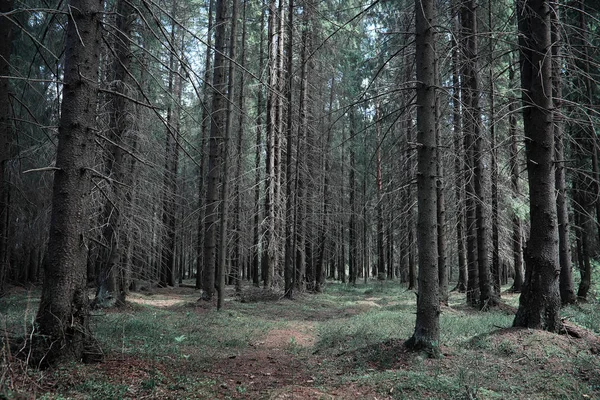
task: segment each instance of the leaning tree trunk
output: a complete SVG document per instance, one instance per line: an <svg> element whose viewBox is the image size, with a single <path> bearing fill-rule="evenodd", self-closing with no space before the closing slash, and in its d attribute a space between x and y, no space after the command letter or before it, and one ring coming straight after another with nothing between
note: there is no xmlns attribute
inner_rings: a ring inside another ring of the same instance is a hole
<svg viewBox="0 0 600 400"><path fill-rule="evenodd" d="M4 38L0 42L0 298L3 292L5 281L7 265L8 232L7 228L8 216L8 192L9 188L6 182L6 169L7 161L10 156L9 152L11 139L11 128L9 94L9 79L7 78L10 74L10 59L12 35L12 22L6 17L1 16L4 13L8 13L12 8L12 1L0 1L0 38Z"/></svg>
<svg viewBox="0 0 600 400"><path fill-rule="evenodd" d="M551 35L550 5L548 0L518 0L519 30L519 43L521 55L521 84L523 92L522 100L524 108L523 114L530 196L530 212L531 232L536 233L531 235L525 252L526 274L518 310L512 325L557 332L561 326L559 315L560 306L559 283L560 267L558 259L559 242L558 237L556 208L553 152L554 152L552 82L551 48L552 44Z"/></svg>
<svg viewBox="0 0 600 400"><path fill-rule="evenodd" d="M66 41L63 96L59 125L58 142L52 201L52 212L49 241L44 266L44 282L40 304L36 319L38 330L46 346L43 361L47 364L62 360L87 360L93 355L89 346L92 338L89 326L89 302L87 293L86 242L88 219L87 209L89 196L91 156L94 152L96 97L101 33L100 22L103 1L98 0L69 1L70 9Z"/></svg>
<svg viewBox="0 0 600 400"><path fill-rule="evenodd" d="M406 343L407 347L418 350L423 349L436 356L439 354L439 319L440 309L439 300L437 238L437 214L436 179L437 171L436 160L437 156L436 133L436 91L435 64L436 60L435 47L435 2L431 0L415 0L416 22L417 112L418 173L417 177L418 219L417 239L419 254L419 270L416 324L413 336Z"/></svg>

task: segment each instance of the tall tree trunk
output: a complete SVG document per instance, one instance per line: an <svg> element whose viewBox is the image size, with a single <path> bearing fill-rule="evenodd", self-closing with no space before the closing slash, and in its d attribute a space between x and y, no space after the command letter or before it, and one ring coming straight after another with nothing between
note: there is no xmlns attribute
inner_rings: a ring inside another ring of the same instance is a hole
<svg viewBox="0 0 600 400"><path fill-rule="evenodd" d="M564 143L564 126L562 114L562 62L560 28L559 10L556 5L552 10L552 69L554 110L553 121L555 153L555 176L559 248L560 277L559 282L559 289L562 305L574 304L577 299L575 295L572 274L571 253L569 236L570 228L569 223L565 166Z"/></svg>
<svg viewBox="0 0 600 400"><path fill-rule="evenodd" d="M466 186L465 191L467 251L467 267L468 271L467 288L467 302L472 306L477 306L480 295L480 285L478 261L477 200L475 169L477 163L476 140L479 133L480 118L479 101L479 92L476 63L477 50L476 39L476 25L475 4L473 0L469 0L461 3L461 30L460 39L462 44L463 60L462 77L461 82L463 86L461 91L464 107L464 121L463 125L464 135L465 169L465 176Z"/></svg>
<svg viewBox="0 0 600 400"><path fill-rule="evenodd" d="M235 90L236 72L235 68L237 45L236 34L237 36L238 0L231 0L232 4L232 8L230 20L228 68L227 81L227 97L225 121L225 130L220 134L224 135L221 152L223 156L221 187L219 233L219 240L218 281L218 298L217 309L221 310L224 304L226 276L227 275L228 241L229 196L229 140L233 125L233 105L235 101Z"/></svg>
<svg viewBox="0 0 600 400"><path fill-rule="evenodd" d="M441 304L448 305L448 270L446 260L446 220L445 218L446 212L444 186L444 174L443 161L441 151L442 146L441 137L441 133L439 127L439 122L441 118L440 111L440 92L436 93L436 127L435 131L436 135L437 154L436 159L436 197L437 203L436 207L437 221L437 239L438 261L439 296ZM435 78L438 86L441 86L437 60L434 68L436 69Z"/></svg>
<svg viewBox="0 0 600 400"><path fill-rule="evenodd" d="M223 133L226 127L227 114L226 107L226 88L227 84L224 57L226 26L226 4L229 0L216 0L215 39L215 49L213 79L212 113L209 143L208 178L206 201L205 232L203 258L204 262L203 273L203 299L209 300L213 298L215 286L215 271L217 260L217 225L219 210L219 180L222 169L223 153L226 143Z"/></svg>
<svg viewBox="0 0 600 400"><path fill-rule="evenodd" d="M236 192L234 196L236 200L234 232L235 232L235 255L232 267L232 274L234 278L234 284L237 292L241 291L241 285L240 274L242 265L241 214L242 213L241 200L242 164L242 160L244 124L244 119L245 109L244 105L245 87L245 75L243 71L240 73L239 92L237 101L238 115L238 129L236 149L237 158L236 159ZM240 64L243 69L246 65L245 61L246 39L247 30L246 15L247 1L243 0L242 23L242 27Z"/></svg>
<svg viewBox="0 0 600 400"><path fill-rule="evenodd" d="M172 21L170 38L171 46L169 57L169 78L168 91L169 95L167 111L167 128L165 142L165 153L163 185L164 189L162 214L163 232L159 282L159 286L165 287L170 286L175 286L175 258L177 211L176 199L179 149L179 115L181 84L179 69L178 55L179 51L177 43L178 37L176 22ZM177 14L176 2L172 6L171 13L174 19Z"/></svg>
<svg viewBox="0 0 600 400"><path fill-rule="evenodd" d="M417 178L418 212L418 224L417 235L419 254L419 283L417 303L417 313L414 334L406 343L407 347L418 350L423 349L436 357L439 353L439 318L440 310L439 299L437 239L436 157L438 156L436 142L436 90L435 65L436 61L435 46L436 12L434 0L415 0L416 22L417 114L418 172Z"/></svg>
<svg viewBox="0 0 600 400"><path fill-rule="evenodd" d="M263 277L265 289L272 287L276 260L277 245L276 230L276 148L277 122L276 107L278 91L277 90L277 66L276 61L278 52L275 39L276 35L276 20L277 10L275 0L270 0L269 5L268 30L269 52L268 71L269 79L267 101L267 115L266 119L267 131L266 160L266 190L265 211L266 227L264 236L265 244L264 250Z"/></svg>
<svg viewBox="0 0 600 400"><path fill-rule="evenodd" d="M211 99L210 92L211 94L210 86L212 67L212 39L213 5L215 0L208 0L208 18L205 61L205 66L203 84L202 114L200 148L200 155L198 177L198 195L199 209L197 225L198 223L196 265L196 289L202 289L203 272L205 264L203 257L204 247L206 206L205 201L205 177L206 155L206 139L210 126L210 114L209 99Z"/></svg>
<svg viewBox="0 0 600 400"><path fill-rule="evenodd" d="M0 298L4 291L5 280L7 273L8 224L8 195L9 187L6 181L7 174L6 169L7 162L10 156L10 147L12 132L10 101L10 85L8 77L10 74L10 58L12 43L12 31L13 23L4 15L10 12L13 7L12 0L4 0L0 2L0 37L3 38L0 42Z"/></svg>
<svg viewBox="0 0 600 400"><path fill-rule="evenodd" d="M510 98L508 107L509 113L509 134L511 142L510 151L511 187L515 200L519 200L520 196L519 180L520 178L518 150L517 124L516 107L516 99ZM522 233L521 220L519 215L513 208L512 213L512 248L514 272L514 281L510 292L521 293L524 278L523 269L522 238ZM515 72L511 62L509 69L509 80L511 83L511 87L515 87L512 83L514 80Z"/></svg>
<svg viewBox="0 0 600 400"><path fill-rule="evenodd" d="M377 280L385 280L386 276L385 271L384 235L383 218L383 194L382 171L381 148L381 133L380 110L379 103L377 103L375 110L376 142L376 166L377 204L376 208L377 214Z"/></svg>
<svg viewBox="0 0 600 400"><path fill-rule="evenodd" d="M349 180L350 191L349 192L349 207L350 211L349 228L349 249L350 253L349 260L349 283L354 286L356 285L358 260L358 252L356 218L357 209L356 208L356 192L355 163L355 157L354 140L356 129L355 125L354 110L351 110L350 123L350 157Z"/></svg>
<svg viewBox="0 0 600 400"><path fill-rule="evenodd" d="M453 147L456 155L454 165L455 180L456 214L456 228L457 242L458 264L459 275L457 285L454 289L463 294L467 289L467 266L464 229L465 212L464 214L464 182L463 161L460 156L462 148L462 142L463 132L462 127L461 92L459 76L459 50L458 43L453 40L452 53L453 103ZM459 7L456 1L453 5L455 14L454 19L454 29L457 36L460 32Z"/></svg>
<svg viewBox="0 0 600 400"><path fill-rule="evenodd" d="M112 179L112 199L108 198L104 207L102 238L104 243L107 247L102 252L102 265L98 280L96 295L94 301L94 307L107 307L124 304L126 289L120 276L121 268L122 246L123 242L119 242L119 234L125 236L122 226L121 212L125 204L122 200L123 191L121 186L124 182L124 177L127 169L123 159L123 142L125 133L130 127L128 104L125 99L126 94L126 82L130 59L129 36L132 25L132 9L126 1L119 0L116 7L116 25L114 45L114 53L115 57L111 79L115 86L111 101L109 144L106 156L105 175Z"/></svg>
<svg viewBox="0 0 600 400"><path fill-rule="evenodd" d="M260 204L261 181L261 173L260 169L261 159L262 135L263 127L263 90L261 86L257 86L257 91L256 141L255 156L255 181L254 204L254 226L253 245L252 274L253 285L259 288L260 282L259 269L261 256L260 241L261 226L260 219ZM259 48L259 72L262 72L264 65L264 23L266 11L263 7L261 14Z"/></svg>
<svg viewBox="0 0 600 400"><path fill-rule="evenodd" d="M519 0L517 14L519 18L519 44L521 55L521 77L524 127L530 195L530 213L531 231L536 233L531 235L525 252L526 274L518 310L512 325L556 332L561 328L559 314L560 306L559 283L560 266L558 259L559 242L558 237L555 194L554 147L554 139L552 121L553 102L552 97L552 61L550 56L552 43L551 36L550 4L548 0Z"/></svg>
<svg viewBox="0 0 600 400"><path fill-rule="evenodd" d="M87 293L86 242L88 219L87 205L89 196L90 170L90 157L94 152L96 97L101 33L100 22L103 2L98 0L69 1L69 15L66 42L63 97L59 124L58 141L52 200L52 214L48 246L44 266L44 282L41 299L36 319L39 332L47 350L42 355L45 364L61 360L85 360L96 355L91 347L91 334L89 326L89 302Z"/></svg>
<svg viewBox="0 0 600 400"><path fill-rule="evenodd" d="M294 236L294 212L295 206L294 201L292 172L293 160L293 119L292 102L293 98L292 94L293 86L293 32L292 28L293 22L294 5L293 0L288 0L287 42L286 81L286 88L285 88L287 104L286 127L287 134L286 153L286 202L285 235L284 285L284 297L291 299L293 296L293 292L295 272Z"/></svg>
<svg viewBox="0 0 600 400"><path fill-rule="evenodd" d="M310 45L310 37L309 31L311 22L312 14L311 4L307 1L304 5L301 52L300 58L301 62L301 66L299 108L299 122L296 151L297 155L296 164L296 192L295 190L297 208L295 214L295 223L296 231L295 235L296 259L296 264L295 285L297 290L303 291L307 280L307 260L306 249L307 223L306 219L307 213L307 169L308 171L306 149L308 148L307 144L308 134L308 104L309 98L308 69L309 61L307 58Z"/></svg>
<svg viewBox="0 0 600 400"><path fill-rule="evenodd" d="M499 212L498 181L499 177L498 166L498 157L495 106L495 98L496 94L495 90L494 73L494 35L492 15L492 8L493 4L492 0L488 0L488 19L489 41L489 95L489 118L491 145L491 164L492 214L491 218L492 238L492 260L491 269L493 296L501 297L501 276L500 255Z"/></svg>

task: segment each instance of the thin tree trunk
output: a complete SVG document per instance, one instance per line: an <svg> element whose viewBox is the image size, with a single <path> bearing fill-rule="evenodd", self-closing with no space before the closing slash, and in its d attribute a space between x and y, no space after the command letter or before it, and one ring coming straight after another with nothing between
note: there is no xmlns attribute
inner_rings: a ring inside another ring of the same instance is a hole
<svg viewBox="0 0 600 400"><path fill-rule="evenodd" d="M379 103L377 103L375 109L376 142L376 164L377 206L376 205L377 216L377 280L385 280L386 276L385 269L385 254L384 250L385 246L384 241L383 212L383 192L382 171L381 148L381 132L380 111Z"/></svg>
<svg viewBox="0 0 600 400"><path fill-rule="evenodd" d="M513 195L515 200L520 200L520 193L519 182L520 176L518 150L517 123L516 108L516 99L511 98L509 104L509 134L511 142L510 151L511 186ZM513 285L510 291L516 293L520 293L522 289L524 275L523 270L522 235L521 218L514 208L512 211L512 248L514 272L514 278ZM511 83L511 87L515 87L513 83L515 74L512 64L509 68L509 80Z"/></svg>
<svg viewBox="0 0 600 400"><path fill-rule="evenodd" d="M465 175L466 186L465 191L467 251L467 267L468 271L467 288L467 303L472 306L477 306L480 295L480 284L478 262L478 255L477 208L477 193L475 171L477 162L476 139L479 134L480 115L479 104L479 91L477 77L476 58L477 54L475 5L473 0L461 3L461 30L460 39L462 43L462 49L464 56L461 82L463 86L461 91L464 107L465 116L463 126L464 133Z"/></svg>
<svg viewBox="0 0 600 400"><path fill-rule="evenodd" d="M496 94L495 90L494 73L494 35L492 15L492 0L488 0L488 18L489 40L489 55L490 59L489 66L489 104L490 108L489 113L489 118L491 145L491 164L492 214L491 218L492 238L492 260L491 269L493 296L501 297L501 277L500 254L499 215L498 181L499 177L498 166L498 157L495 108L495 98Z"/></svg>
<svg viewBox="0 0 600 400"><path fill-rule="evenodd" d="M453 145L455 153L454 171L455 175L456 219L457 250L458 254L458 267L459 273L457 286L453 289L463 294L467 289L467 265L465 244L464 227L465 214L464 213L464 182L463 161L461 157L463 131L462 126L461 94L459 76L459 47L457 42L453 40L452 53L453 100L453 122L454 136ZM456 15L454 18L455 31L458 36L460 30L459 23L459 7L454 3L454 11Z"/></svg>
<svg viewBox="0 0 600 400"><path fill-rule="evenodd" d="M213 8L214 0L208 0L208 18L205 61L205 66L203 84L202 114L200 148L200 154L198 178L198 203L199 203L197 243L196 266L196 289L202 289L202 281L204 274L204 261L203 257L204 247L205 230L204 219L206 215L205 192L206 138L209 133L210 125L210 109L208 104L210 97L210 86L212 67L212 38Z"/></svg>
<svg viewBox="0 0 600 400"><path fill-rule="evenodd" d="M441 151L442 146L439 122L441 118L440 111L440 92L436 93L436 103L435 107L436 117L436 144L437 148L436 165L436 192L437 236L438 264L439 293L440 303L448 305L448 270L446 260L446 221L445 217L446 213L444 186L444 174L443 161ZM441 86L437 60L436 59L435 70L435 78L438 86Z"/></svg>
<svg viewBox="0 0 600 400"><path fill-rule="evenodd" d="M236 201L234 230L235 234L235 256L233 261L232 270L236 292L241 292L241 284L240 275L242 267L242 244L241 233L242 229L241 222L241 215L242 211L241 204L242 161L242 150L244 127L244 119L245 109L244 105L245 87L245 75L242 70L240 74L239 91L237 102L238 114L238 127L236 150L237 157L236 160L236 190L235 197ZM246 15L247 1L243 0L242 23L242 27L240 63L241 67L245 67L246 36L247 32Z"/></svg>
<svg viewBox="0 0 600 400"><path fill-rule="evenodd" d="M233 106L235 99L235 88L236 72L235 67L237 44L236 36L237 34L237 18L238 0L231 0L232 7L229 37L229 52L227 84L227 97L225 121L225 130L221 133L224 134L222 146L223 161L222 170L220 208L219 241L218 282L218 298L217 309L221 310L224 304L225 290L225 285L227 273L228 239L229 195L229 139L231 136L233 121Z"/></svg>
<svg viewBox="0 0 600 400"><path fill-rule="evenodd" d="M555 177L558 227L559 243L559 253L560 273L559 288L562 305L574 304L577 299L575 294L572 273L570 241L569 239L570 227L569 223L565 166L564 145L564 126L562 114L562 62L560 28L559 10L553 6L552 11L552 64L552 70L554 106L553 124L555 147Z"/></svg>
<svg viewBox="0 0 600 400"><path fill-rule="evenodd" d="M260 282L259 267L261 258L260 239L261 226L260 221L260 207L261 173L260 169L261 159L262 136L263 126L263 90L261 86L257 87L257 105L256 128L255 168L255 184L254 207L254 225L253 246L252 275L253 285L259 288ZM263 37L265 14L266 12L264 7L261 12L260 34L259 45L259 71L262 72L264 65L264 37Z"/></svg>
<svg viewBox="0 0 600 400"><path fill-rule="evenodd" d="M293 83L293 32L292 28L293 22L294 5L293 0L288 0L287 42L287 72L285 93L286 91L287 108L286 129L287 133L286 154L286 204L285 235L284 278L284 297L291 299L293 295L295 271L294 238L294 212L295 206L294 201L292 172L293 160L293 124L292 97Z"/></svg>
<svg viewBox="0 0 600 400"><path fill-rule="evenodd" d="M179 133L178 129L179 121L179 96L181 83L177 59L179 50L176 46L178 37L176 24L173 20L170 37L171 47L169 57L169 77L168 92L170 96L166 121L167 125L165 149L165 168L163 182L164 191L163 200L162 218L164 234L163 234L159 283L160 287L175 286L175 258L177 211L176 200L179 145ZM175 19L177 12L176 3L173 4L171 12Z"/></svg>
<svg viewBox="0 0 600 400"><path fill-rule="evenodd" d="M10 105L10 83L7 77L10 76L10 58L12 43L12 31L13 23L4 15L9 13L13 9L13 4L12 0L5 0L0 2L0 43L0 298L4 291L7 270L8 228L9 201L6 166L10 155L10 146L12 134L11 114Z"/></svg>
<svg viewBox="0 0 600 400"><path fill-rule="evenodd" d="M267 102L267 116L266 120L267 130L266 161L266 191L265 210L266 228L264 236L265 244L264 250L265 252L263 267L263 272L264 288L270 288L273 284L273 279L275 267L277 247L276 230L276 154L276 136L277 118L276 114L277 80L277 48L275 40L275 20L277 12L275 0L270 0L269 5L268 30L269 50L269 55L268 70L269 80Z"/></svg>
<svg viewBox="0 0 600 400"><path fill-rule="evenodd" d="M219 193L218 189L220 173L223 169L223 153L226 143L223 133L226 127L227 118L226 103L226 75L223 51L225 46L226 20L226 6L227 0L216 0L215 39L215 51L213 77L212 115L209 142L208 181L206 201L205 233L203 258L204 262L203 275L203 299L209 300L213 298L215 286L215 271L217 260L217 225L219 210Z"/></svg>

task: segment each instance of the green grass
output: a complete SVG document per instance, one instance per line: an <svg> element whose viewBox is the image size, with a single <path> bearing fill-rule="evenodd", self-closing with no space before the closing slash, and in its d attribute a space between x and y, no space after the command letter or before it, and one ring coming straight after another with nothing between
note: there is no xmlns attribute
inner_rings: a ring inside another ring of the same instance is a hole
<svg viewBox="0 0 600 400"><path fill-rule="evenodd" d="M150 300L168 299L168 291L149 297L148 304L134 304L120 311L96 312L92 319L92 328L107 356L107 363L96 365L67 364L49 371L36 371L8 358L5 346L0 361L0 398L13 398L28 391L30 387L38 387L37 397L48 399L81 399L186 398L193 399L234 398L267 399L280 382L257 389L251 380L270 380L269 376L260 372L263 365L248 366L248 379L230 381L226 372L213 374L213 369L247 352L252 353L273 329L284 330L299 326L314 336L314 346L308 348L294 337L283 337L284 344L267 351L278 360L272 367L276 369L286 360L299 360L293 368L305 368L311 383L299 381L298 385L311 386L323 393L344 393L355 390L362 394L346 394L347 398L386 397L397 399L513 399L575 399L600 397L600 358L575 339L532 331L503 329L511 326L513 317L498 309L483 313L465 305L464 294L451 293L449 307L443 307L440 319L440 343L444 357L434 360L417 353L407 353L402 344L413 333L415 317L415 294L396 282L384 281L356 285L328 284L322 294L299 294L294 301L279 299L246 303L228 301L223 312L196 306L193 291L186 302L168 307L152 305ZM1 299L1 322L11 335L29 334L37 306L38 292L21 291ZM569 320L598 332L600 325L600 308L592 296L590 302L565 308L562 312ZM516 306L519 297L506 295L506 302Z"/></svg>

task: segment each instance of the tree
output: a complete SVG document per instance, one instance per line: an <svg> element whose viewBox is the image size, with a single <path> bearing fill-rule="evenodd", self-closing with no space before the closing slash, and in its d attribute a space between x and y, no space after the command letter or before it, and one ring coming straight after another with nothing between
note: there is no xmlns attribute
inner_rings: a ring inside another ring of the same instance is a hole
<svg viewBox="0 0 600 400"><path fill-rule="evenodd" d="M568 198L566 182L564 146L564 125L562 112L562 65L563 61L561 47L562 40L559 33L560 27L560 21L558 7L552 7L552 29L551 33L552 43L552 70L554 110L553 122L555 153L555 182L557 194L556 198L557 206L557 215L559 242L559 253L560 273L559 288L562 305L575 303L576 299L573 286L571 256L569 237L570 227L569 221Z"/></svg>
<svg viewBox="0 0 600 400"><path fill-rule="evenodd" d="M216 0L215 35L215 50L213 80L212 113L209 142L208 178L206 200L205 233L203 259L203 299L212 299L215 288L215 271L217 260L217 223L219 215L219 185L222 167L223 151L225 145L226 113L226 100L227 75L225 69L225 59L224 54L226 30L226 6L227 0Z"/></svg>
<svg viewBox="0 0 600 400"><path fill-rule="evenodd" d="M50 235L44 267L44 284L36 321L46 352L43 362L50 363L60 360L86 360L95 355L91 347L92 338L89 326L89 302L87 292L86 250L88 215L87 204L90 182L90 157L94 150L96 101L100 43L100 28L102 0L80 0L67 3L70 10L67 31L65 58L64 83L52 201L52 216L50 228Z"/></svg>
<svg viewBox="0 0 600 400"><path fill-rule="evenodd" d="M440 312L439 297L437 239L437 206L436 185L437 181L436 104L436 80L435 27L436 9L434 0L415 0L416 20L416 59L417 81L417 122L418 166L417 186L418 210L417 242L419 253L419 267L417 309L417 315L414 334L406 343L407 347L417 350L424 350L435 356L439 354L439 316Z"/></svg>
<svg viewBox="0 0 600 400"><path fill-rule="evenodd" d="M555 192L554 145L552 83L551 34L551 8L548 0L519 0L517 4L521 76L523 115L530 197L530 213L531 231L536 233L530 236L525 252L526 272L524 286L519 302L519 307L513 323L514 326L557 332L561 327L559 315L560 304L559 285L560 265L558 261L558 237Z"/></svg>
<svg viewBox="0 0 600 400"><path fill-rule="evenodd" d="M0 2L0 37L4 38L0 43L0 296L3 294L7 268L8 229L7 225L8 219L8 192L9 188L7 184L5 168L10 157L10 144L12 135L10 109L10 85L8 77L10 74L10 60L12 36L12 22L4 14L9 12L12 8L12 1L5 0Z"/></svg>
<svg viewBox="0 0 600 400"><path fill-rule="evenodd" d="M97 279L98 283L93 307L105 307L124 304L125 294L128 289L128 282L124 282L120 269L123 243L119 241L119 233L124 234L120 227L123 223L122 210L125 204L122 200L122 192L123 179L127 171L124 158L123 144L125 135L131 124L126 96L126 82L131 56L129 45L129 37L132 26L132 9L127 2L122 0L117 2L116 11L116 25L114 45L114 58L111 79L115 86L111 101L109 143L105 166L105 173L112 181L112 198L107 199L104 208L102 238L106 247L102 253L101 267Z"/></svg>

